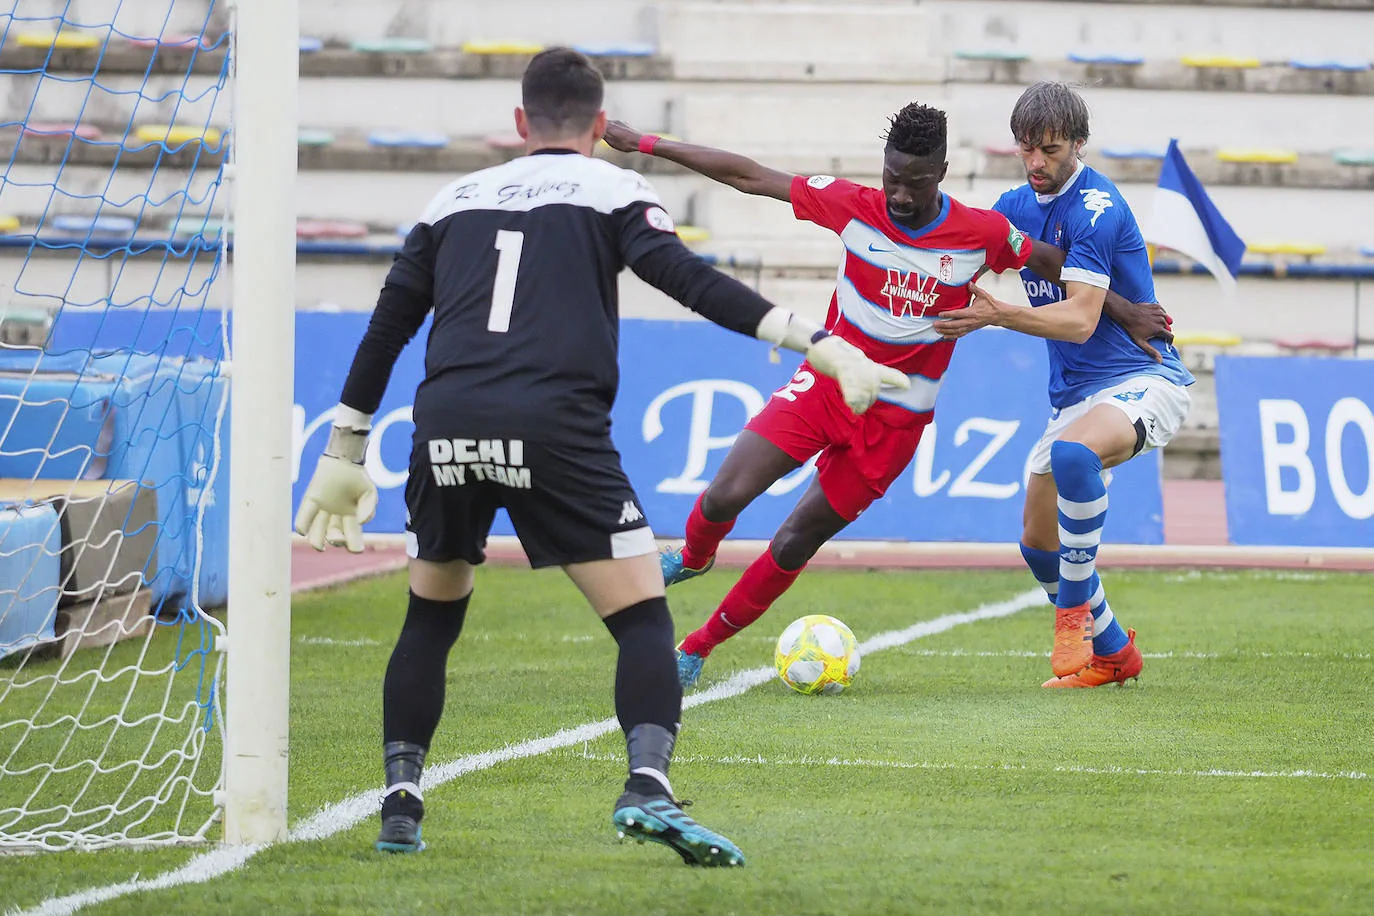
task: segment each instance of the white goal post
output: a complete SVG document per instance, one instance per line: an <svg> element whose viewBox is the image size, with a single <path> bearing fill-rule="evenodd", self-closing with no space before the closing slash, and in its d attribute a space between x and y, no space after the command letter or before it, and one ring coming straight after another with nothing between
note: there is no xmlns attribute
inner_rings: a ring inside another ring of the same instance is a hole
<svg viewBox="0 0 1374 916"><path fill-rule="evenodd" d="M232 272L233 284L230 508L225 817L226 840L231 843L259 843L283 838L286 831L290 641L290 549L294 360L299 24L298 0L237 0L234 53L233 236Z"/></svg>

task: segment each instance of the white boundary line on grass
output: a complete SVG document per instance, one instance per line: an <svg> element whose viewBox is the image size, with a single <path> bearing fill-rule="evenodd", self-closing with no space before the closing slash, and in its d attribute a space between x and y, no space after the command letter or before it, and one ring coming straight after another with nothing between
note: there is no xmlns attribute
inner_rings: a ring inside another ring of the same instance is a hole
<svg viewBox="0 0 1374 916"><path fill-rule="evenodd" d="M271 844L220 847L197 855L181 867L149 879L139 878L51 898L29 910L19 911L18 916L65 916L83 907L135 893L207 881L237 869ZM620 728L614 717L559 731L548 736L460 758L428 769L423 780L425 791L432 790L460 776L490 768L504 762L536 756L599 738ZM969 623L1004 617L1044 604L1044 591L1036 588L1000 602L984 605L971 611L945 615L898 630L882 633L860 644L860 651L865 654L892 648ZM380 789L359 793L314 813L290 830L285 842L318 841L350 829L376 813ZM770 680L776 675L771 665L742 671L709 688L684 697L684 709L738 696Z"/></svg>
<svg viewBox="0 0 1374 916"><path fill-rule="evenodd" d="M1370 774L1360 771L1324 772L1306 769L1277 771L1210 769L1206 770L1152 769L1109 766L1102 767L1057 765L1040 767L1021 764L975 764L923 761L912 762L862 758L815 757L811 756L790 757L685 755L673 762L697 762L728 765L753 764L769 766L860 767L914 770L1023 772L1028 774L1059 773L1098 775L1161 776L1291 779L1366 780L1371 778ZM622 759L611 755L584 752L573 755L578 759L597 761L610 761Z"/></svg>

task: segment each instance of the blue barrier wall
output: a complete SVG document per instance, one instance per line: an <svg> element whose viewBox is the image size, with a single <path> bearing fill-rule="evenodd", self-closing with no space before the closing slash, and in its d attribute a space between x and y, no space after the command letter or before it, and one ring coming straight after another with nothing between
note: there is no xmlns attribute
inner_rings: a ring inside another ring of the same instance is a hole
<svg viewBox="0 0 1374 916"><path fill-rule="evenodd" d="M1016 541L1019 537L1026 459L1048 420L1047 367L1043 342L993 328L961 341L941 395L936 424L929 429L914 464L896 481L887 495L841 535L853 539ZM627 319L621 323L622 385L613 416L615 440L656 534L678 537L695 498L719 466L735 434L774 390L786 382L799 361L792 353L771 364L765 345L696 320L682 323ZM352 353L366 326L366 314L299 313L296 428L300 468L294 494L298 501L327 435L328 413L337 401ZM382 493L377 518L367 530L397 532L404 527L403 491L412 431L409 412L413 393L422 376L424 329L401 357L375 423L367 464ZM1106 533L1108 542L1162 543L1161 469L1158 454L1149 454L1118 470L1111 491L1112 507ZM786 515L813 472L809 466L784 479L745 513L733 534L743 538L768 538ZM512 532L503 517L494 532Z"/></svg>
<svg viewBox="0 0 1374 916"><path fill-rule="evenodd" d="M1374 547L1374 361L1286 357L1220 357L1216 360L1216 372L1222 461L1230 539L1235 544L1266 545Z"/></svg>
<svg viewBox="0 0 1374 916"><path fill-rule="evenodd" d="M869 509L841 537L872 539L1013 542L1019 538L1026 461L1048 418L1046 353L1043 342L991 328L961 341L940 397L936 423L929 428L912 466L897 479L886 498ZM699 321L669 322L627 319L621 323L622 385L613 416L615 440L656 533L678 537L695 498L722 462L730 443L750 415L789 378L799 359L785 352L780 363L769 362L765 345ZM331 412L369 315L356 313L300 312L297 319L294 500L298 503L325 440ZM54 330L53 345L72 348L131 347L183 356L217 356L220 350L219 316L208 313L81 314L65 312ZM410 406L422 373L427 324L400 358L376 418L367 463L380 491L378 514L366 531L402 532L405 521L403 494L411 437ZM1106 540L1127 543L1162 543L1161 461L1153 452L1116 470ZM738 538L768 538L786 515L814 471L808 466L783 480L745 512L734 532ZM506 518L499 517L494 533L512 533Z"/></svg>

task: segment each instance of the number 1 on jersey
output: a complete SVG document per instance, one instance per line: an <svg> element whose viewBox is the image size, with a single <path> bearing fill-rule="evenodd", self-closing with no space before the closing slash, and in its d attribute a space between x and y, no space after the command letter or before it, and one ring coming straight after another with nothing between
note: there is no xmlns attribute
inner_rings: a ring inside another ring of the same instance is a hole
<svg viewBox="0 0 1374 916"><path fill-rule="evenodd" d="M509 329L514 300L518 269L523 247L524 233L519 231L497 230L494 247L498 250L498 260L487 330L497 333L506 333Z"/></svg>

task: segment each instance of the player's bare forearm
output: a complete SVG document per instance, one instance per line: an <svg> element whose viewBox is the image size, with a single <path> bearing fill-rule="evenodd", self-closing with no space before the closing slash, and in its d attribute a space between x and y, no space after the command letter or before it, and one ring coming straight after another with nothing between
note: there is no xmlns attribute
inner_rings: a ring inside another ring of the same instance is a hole
<svg viewBox="0 0 1374 916"><path fill-rule="evenodd" d="M1125 330L1139 348L1157 362L1162 362L1162 357L1150 341L1160 339L1167 343L1174 342L1171 327L1172 320L1163 307L1157 303L1135 303L1109 290L1103 302L1103 312Z"/></svg>
<svg viewBox="0 0 1374 916"><path fill-rule="evenodd" d="M1032 243L1030 254L1025 266L1041 277L1057 285L1061 285L1061 272L1067 256L1066 251L1036 238Z"/></svg>
<svg viewBox="0 0 1374 916"><path fill-rule="evenodd" d="M784 201L790 201L791 174L769 168L747 157L724 150L660 138L653 143L651 155L675 162L704 176L750 194L770 197ZM608 145L620 151L642 151L641 142L645 135L618 121L608 122L605 138Z"/></svg>
<svg viewBox="0 0 1374 916"><path fill-rule="evenodd" d="M975 284L969 284L974 297L967 308L943 313L935 323L935 330L944 337L956 339L982 327L995 325L1042 338L1084 343L1093 333L1100 318L1103 290L1081 283L1069 283L1069 298L1035 308L1019 307L997 299Z"/></svg>

